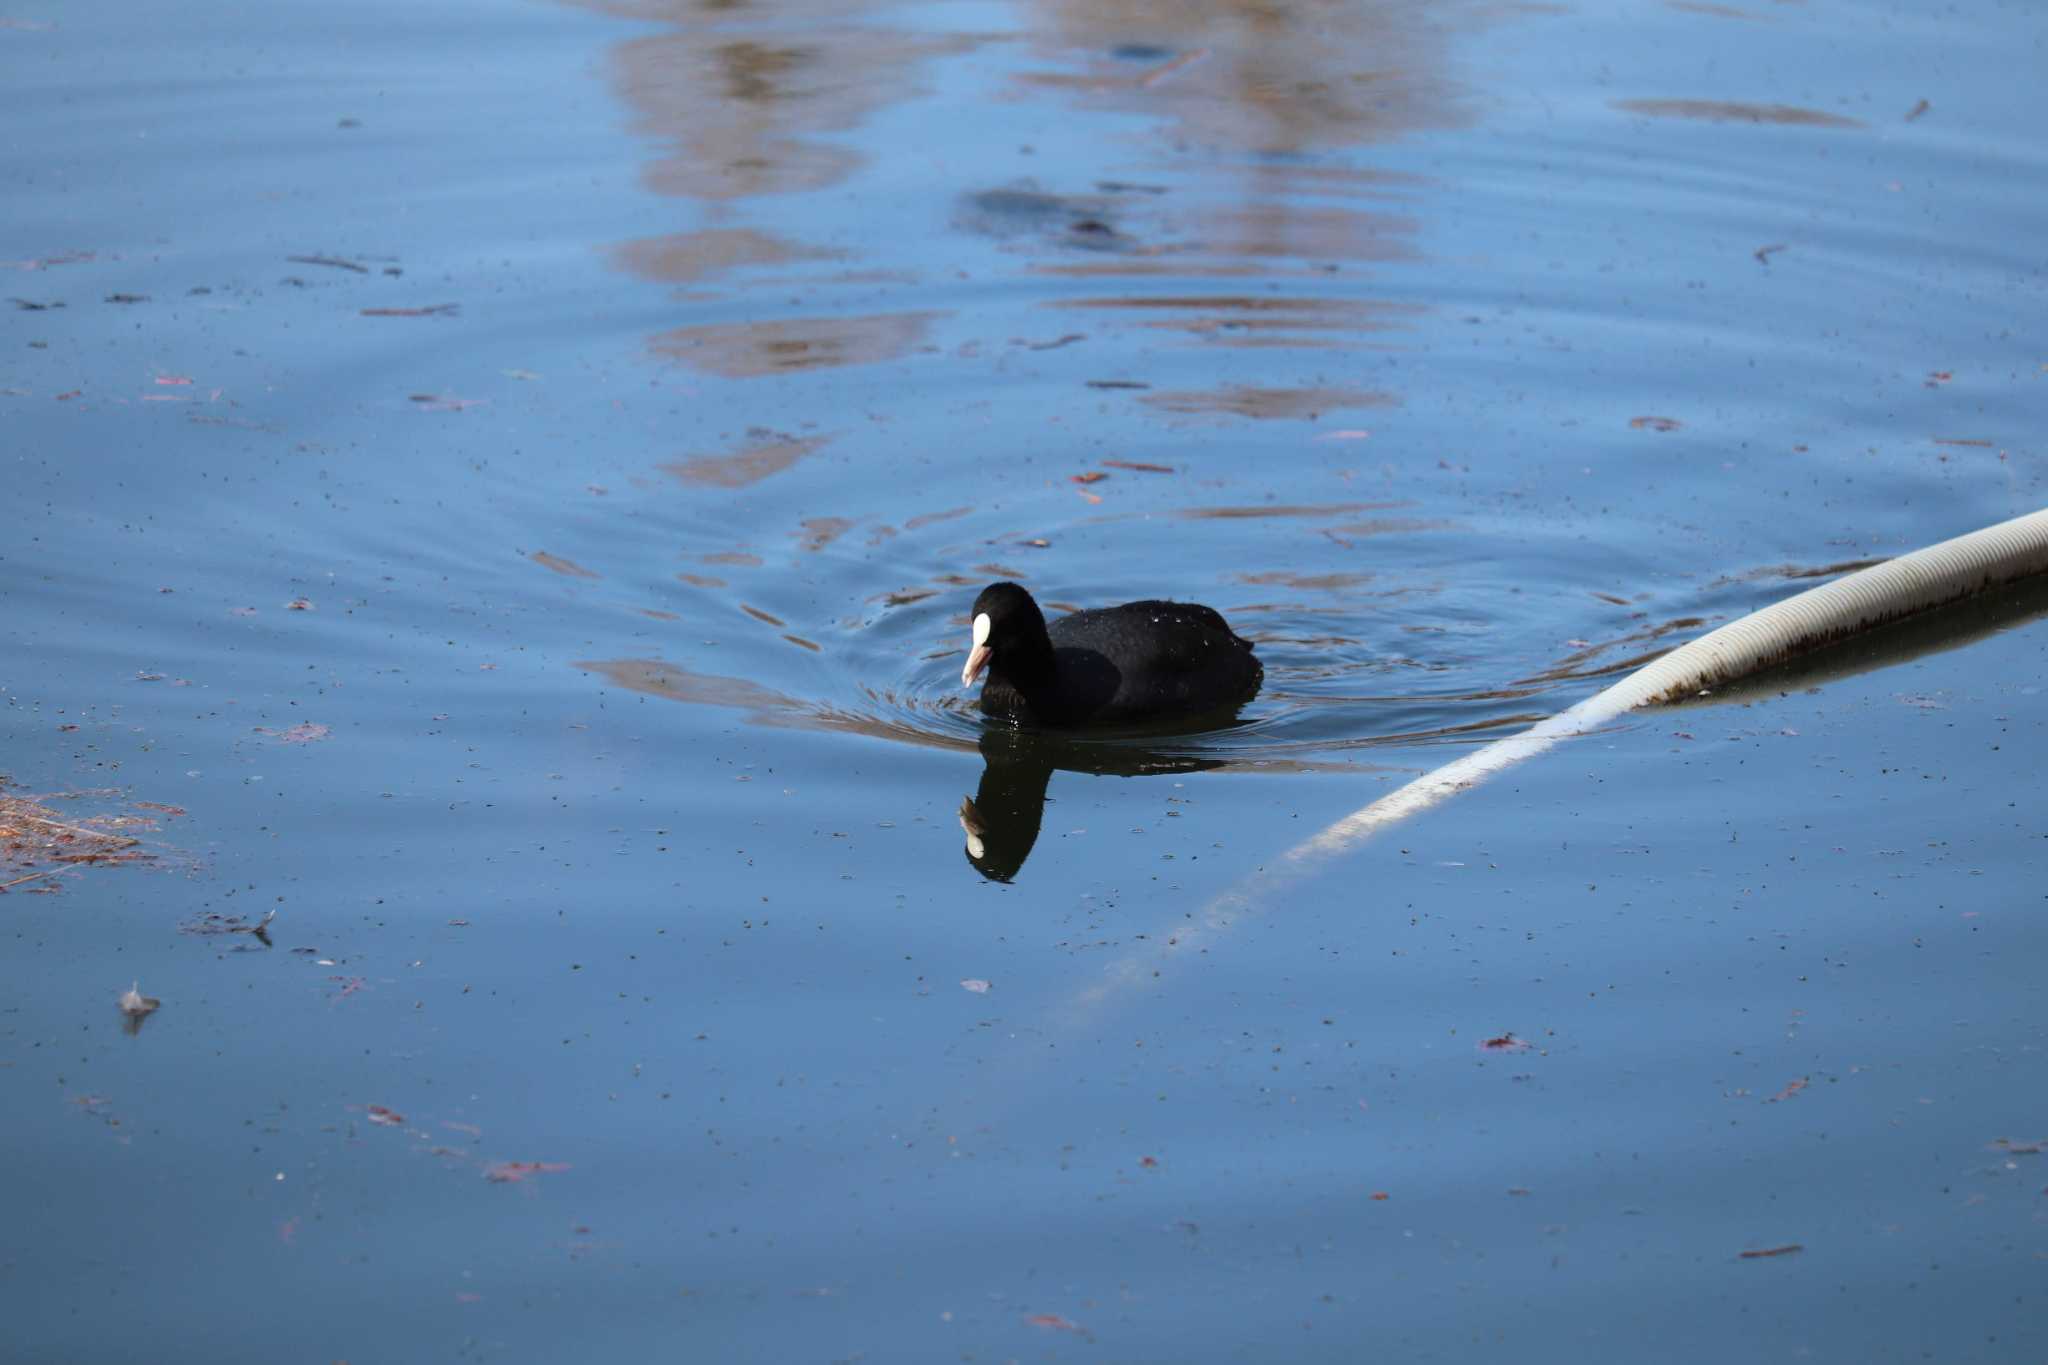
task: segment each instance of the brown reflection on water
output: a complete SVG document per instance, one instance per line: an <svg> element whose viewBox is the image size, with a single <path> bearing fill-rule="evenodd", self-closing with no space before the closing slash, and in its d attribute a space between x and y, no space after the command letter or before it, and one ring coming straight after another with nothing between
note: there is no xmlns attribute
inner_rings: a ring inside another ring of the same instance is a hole
<svg viewBox="0 0 2048 1365"><path fill-rule="evenodd" d="M977 748L973 739L931 731L882 715L853 712L821 703L797 699L743 678L693 672L660 659L579 660L574 666L600 675L613 685L668 700L745 710L748 721L762 725L853 733L929 747L972 752ZM880 703L902 704L884 693L876 698ZM797 637L785 637L809 649L817 647Z"/></svg>
<svg viewBox="0 0 2048 1365"><path fill-rule="evenodd" d="M1460 523L1442 519L1378 518L1347 523L1323 529L1322 534L1343 542L1353 538L1425 532L1461 530Z"/></svg>
<svg viewBox="0 0 2048 1365"><path fill-rule="evenodd" d="M774 235L747 228L718 228L626 242L611 248L611 257L620 267L643 278L672 283L695 282L747 266L782 265L797 262L836 259L836 253L810 248Z"/></svg>
<svg viewBox="0 0 2048 1365"><path fill-rule="evenodd" d="M1312 591L1334 591L1361 586L1373 580L1374 574L1353 572L1308 575L1285 571L1273 571L1264 573L1237 575L1238 581L1253 585L1283 586Z"/></svg>
<svg viewBox="0 0 2048 1365"><path fill-rule="evenodd" d="M613 64L615 86L636 117L638 131L667 141L672 150L645 169L645 182L657 192L715 201L816 189L836 183L863 163L859 151L827 138L855 127L875 112L926 93L922 73L932 59L971 50L980 40L968 35L914 33L855 23L863 6L829 0L789 0L771 7L695 0L583 0L589 7L630 18L673 25L673 31L628 42L618 49Z"/></svg>
<svg viewBox="0 0 2048 1365"><path fill-rule="evenodd" d="M755 434L752 443L731 454L720 456L701 456L665 464L661 468L684 483L729 488L749 486L789 468L830 441L830 436L795 438L764 432ZM728 558L706 562L742 562Z"/></svg>
<svg viewBox="0 0 2048 1365"><path fill-rule="evenodd" d="M1239 347L1264 346L1318 347L1357 346L1356 336L1390 330L1421 311L1420 306L1351 298L1306 297L1271 295L1194 295L1097 297L1063 300L1057 306L1066 308L1127 310L1141 315L1140 327L1187 332L1212 342Z"/></svg>
<svg viewBox="0 0 2048 1365"><path fill-rule="evenodd" d="M1024 83L1059 90L1087 105L1163 116L1173 120L1172 141L1270 155L1365 143L1425 129L1460 127L1470 120L1463 93L1448 75L1448 49L1457 29L1491 17L1491 7L1461 4L1284 3L1280 0L1042 0L1030 7L1041 47L1058 66L1025 74Z"/></svg>
<svg viewBox="0 0 2048 1365"><path fill-rule="evenodd" d="M1705 624L1703 617L1687 616L1644 627L1606 641L1585 645L1563 656L1550 668L1512 682L1518 686L1603 676L1634 669L1669 651L1663 648L1635 652L1626 657L1601 659L1612 651L1625 645L1639 645L1659 640L1674 632L1694 629Z"/></svg>
<svg viewBox="0 0 2048 1365"><path fill-rule="evenodd" d="M1703 0L1666 0L1671 9L1713 17L1752 22L1773 22L1768 17L1721 4L1707 3Z"/></svg>
<svg viewBox="0 0 2048 1365"><path fill-rule="evenodd" d="M802 519L799 537L802 548L808 552L816 552L823 549L841 536L855 524L851 519L828 516Z"/></svg>
<svg viewBox="0 0 2048 1365"><path fill-rule="evenodd" d="M1675 98L1671 99L1635 99L1614 101L1614 107L1623 111L1648 116L1718 122L1746 122L1818 127L1859 128L1864 126L1861 120L1804 107L1774 104L1758 104Z"/></svg>
<svg viewBox="0 0 2048 1365"><path fill-rule="evenodd" d="M565 576L589 579L598 579L600 575L569 559L544 551L535 551L528 556L532 561L554 572Z"/></svg>
<svg viewBox="0 0 2048 1365"><path fill-rule="evenodd" d="M726 323L680 328L651 337L647 344L656 353L699 370L730 378L752 378L830 367L872 363L897 358L921 344L932 321L947 315L940 311L917 311L849 317L828 316L748 323Z"/></svg>
<svg viewBox="0 0 2048 1365"><path fill-rule="evenodd" d="M1393 509L1410 505L1404 501L1394 502L1367 502L1328 504L1258 504L1246 506L1222 506L1179 509L1174 515L1189 519L1319 518L1352 515L1362 511Z"/></svg>
<svg viewBox="0 0 2048 1365"><path fill-rule="evenodd" d="M1042 64L1019 81L1086 108L1141 113L1166 121L1157 138L1165 171L1189 161L1227 183L1209 186L1190 204L1171 194L1154 210L1163 230L1135 234L1144 247L1116 259L1041 265L1046 273L1095 276L1306 277L1336 270L1340 264L1417 260L1418 219L1368 202L1398 197L1420 181L1355 164L1357 149L1412 133L1465 126L1473 118L1464 89L1451 77L1450 49L1462 30L1500 19L1503 6L1455 2L1437 5L1260 0L1042 0L1031 7ZM1239 301L1104 299L1083 306L1172 310L1145 323L1243 349L1337 345L1333 335L1397 327L1410 313L1354 300L1267 298L1250 308Z"/></svg>
<svg viewBox="0 0 2048 1365"><path fill-rule="evenodd" d="M1763 566L1739 573L1718 577L1708 585L1709 589L1722 587L1733 583L1775 580L1799 580L1839 576L1886 562L1885 558L1866 558L1815 566L1787 563Z"/></svg>
<svg viewBox="0 0 2048 1365"><path fill-rule="evenodd" d="M911 517L904 522L904 531L916 531L928 526L955 519L969 514L975 509L964 506L938 512L921 514Z"/></svg>
<svg viewBox="0 0 2048 1365"><path fill-rule="evenodd" d="M822 190L844 181L868 161L867 145L845 137L877 112L928 94L927 71L940 58L969 52L986 40L980 35L913 31L867 22L860 0L784 0L770 7L738 0L569 0L620 17L666 25L669 31L624 42L612 54L612 82L640 132L666 145L641 173L650 190L708 204L713 221L677 233L615 245L608 254L626 272L667 283L697 283L751 267L800 265L844 256L774 231L731 221L741 200ZM891 359L920 344L935 312L692 325L655 335L646 343L656 354L713 375L748 378ZM847 274L844 282L906 279L902 272Z"/></svg>
<svg viewBox="0 0 2048 1365"><path fill-rule="evenodd" d="M1166 411L1181 414L1219 414L1253 418L1314 418L1329 410L1388 405L1398 401L1386 392L1333 387L1287 389L1226 385L1210 390L1163 391L1145 394L1139 401Z"/></svg>
<svg viewBox="0 0 2048 1365"><path fill-rule="evenodd" d="M1412 240L1420 225L1412 217L1336 207L1313 207L1292 200L1251 204L1206 213L1202 220L1205 249L1220 256L1330 261L1335 260L1382 261L1419 259Z"/></svg>

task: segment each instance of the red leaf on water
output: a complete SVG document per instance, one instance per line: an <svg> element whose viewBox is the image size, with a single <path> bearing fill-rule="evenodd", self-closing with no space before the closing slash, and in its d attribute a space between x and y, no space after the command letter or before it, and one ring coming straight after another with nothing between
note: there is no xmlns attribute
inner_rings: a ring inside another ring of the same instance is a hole
<svg viewBox="0 0 2048 1365"><path fill-rule="evenodd" d="M1668 432L1679 429L1682 425L1679 420L1664 416L1647 415L1631 418L1629 424L1632 429Z"/></svg>
<svg viewBox="0 0 2048 1365"><path fill-rule="evenodd" d="M1071 481L1080 484L1093 484L1109 477L1106 473L1099 471L1090 471L1070 476Z"/></svg>
<svg viewBox="0 0 2048 1365"><path fill-rule="evenodd" d="M1386 1201L1390 1199L1390 1193L1385 1191L1376 1191L1370 1194L1371 1201Z"/></svg>
<svg viewBox="0 0 2048 1365"><path fill-rule="evenodd" d="M1480 1044L1481 1050L1516 1052L1530 1051L1534 1045L1510 1033L1505 1033L1485 1040Z"/></svg>
<svg viewBox="0 0 2048 1365"><path fill-rule="evenodd" d="M403 1115L385 1106L373 1104L366 1106L366 1113L370 1122L377 1125L395 1127L404 1125Z"/></svg>
<svg viewBox="0 0 2048 1365"><path fill-rule="evenodd" d="M1076 1323L1057 1314L1044 1313L1029 1316L1025 1320L1027 1324L1044 1329L1074 1332L1086 1335L1086 1329Z"/></svg>
<svg viewBox="0 0 2048 1365"><path fill-rule="evenodd" d="M1801 1077L1790 1082L1779 1092L1765 1102L1777 1102L1788 1099L1800 1092L1809 1084L1808 1078Z"/></svg>
<svg viewBox="0 0 2048 1365"><path fill-rule="evenodd" d="M1157 1158L1149 1155L1140 1158L1140 1166L1147 1168L1157 1168L1160 1164Z"/></svg>

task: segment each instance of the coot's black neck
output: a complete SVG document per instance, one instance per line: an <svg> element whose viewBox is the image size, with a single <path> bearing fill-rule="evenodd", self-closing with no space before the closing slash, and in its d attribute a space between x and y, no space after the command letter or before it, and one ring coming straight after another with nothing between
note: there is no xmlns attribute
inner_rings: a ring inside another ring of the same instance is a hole
<svg viewBox="0 0 2048 1365"><path fill-rule="evenodd" d="M991 672L997 674L1039 711L1052 704L1055 673L1055 655L1043 617L1034 607L1029 617L1015 621L1009 634L991 662Z"/></svg>

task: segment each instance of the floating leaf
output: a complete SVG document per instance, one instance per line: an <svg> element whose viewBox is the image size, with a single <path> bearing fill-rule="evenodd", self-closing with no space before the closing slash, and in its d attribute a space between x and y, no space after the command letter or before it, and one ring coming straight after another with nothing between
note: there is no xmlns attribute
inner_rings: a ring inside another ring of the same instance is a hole
<svg viewBox="0 0 2048 1365"><path fill-rule="evenodd" d="M1056 1314L1043 1313L1029 1316L1025 1319L1027 1324L1042 1329L1064 1331L1087 1335L1087 1329L1072 1321Z"/></svg>

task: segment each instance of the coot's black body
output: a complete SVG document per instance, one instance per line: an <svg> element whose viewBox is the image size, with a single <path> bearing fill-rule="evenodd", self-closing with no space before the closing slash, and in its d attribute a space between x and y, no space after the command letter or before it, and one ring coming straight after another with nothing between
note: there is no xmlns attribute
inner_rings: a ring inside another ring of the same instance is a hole
<svg viewBox="0 0 2048 1365"><path fill-rule="evenodd" d="M984 712L1059 727L1195 719L1243 704L1257 694L1264 674L1249 642L1237 636L1215 609L1196 604L1149 600L1064 615L1049 624L1028 592L1007 581L984 589L973 606L974 640L962 678L966 686L986 667L982 704Z"/></svg>

